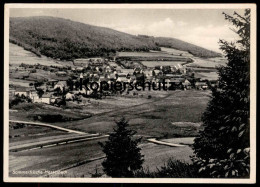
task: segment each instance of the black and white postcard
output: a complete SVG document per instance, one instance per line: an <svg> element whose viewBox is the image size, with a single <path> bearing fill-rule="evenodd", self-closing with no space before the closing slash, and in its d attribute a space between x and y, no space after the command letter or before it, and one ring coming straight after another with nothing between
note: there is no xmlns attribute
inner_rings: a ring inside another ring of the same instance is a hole
<svg viewBox="0 0 260 187"><path fill-rule="evenodd" d="M256 4L5 4L4 91L4 182L79 182L184 183L255 183L256 179Z"/></svg>

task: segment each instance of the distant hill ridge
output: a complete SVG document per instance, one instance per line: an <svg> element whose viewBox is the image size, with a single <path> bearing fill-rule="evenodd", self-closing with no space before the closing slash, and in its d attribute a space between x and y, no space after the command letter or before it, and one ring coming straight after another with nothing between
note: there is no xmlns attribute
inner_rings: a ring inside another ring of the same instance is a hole
<svg viewBox="0 0 260 187"><path fill-rule="evenodd" d="M185 51L187 51L196 56L205 57L213 57L220 56L220 54L173 38L166 38L160 37L156 38L152 37L136 36L107 28L90 25L61 18L51 17L20 17L16 18L10 18L10 42L23 47L39 56L42 55L56 59L67 60L72 60L78 58L82 58L102 56L108 57L114 55L116 51L139 51L160 50L160 47L169 47Z"/></svg>

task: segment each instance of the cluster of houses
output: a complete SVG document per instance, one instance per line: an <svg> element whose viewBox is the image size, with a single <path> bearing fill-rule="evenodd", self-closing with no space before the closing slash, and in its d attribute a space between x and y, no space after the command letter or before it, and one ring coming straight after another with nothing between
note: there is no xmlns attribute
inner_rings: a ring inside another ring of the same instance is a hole
<svg viewBox="0 0 260 187"><path fill-rule="evenodd" d="M9 95L12 96L17 96L30 98L33 103L43 103L50 104L50 103L55 101L55 98L52 98L50 94L46 93L45 93L40 97L37 92L35 88L31 87L28 88L24 87L19 87L15 89L9 89Z"/></svg>
<svg viewBox="0 0 260 187"><path fill-rule="evenodd" d="M52 79L45 81L44 85L38 87L34 86L27 88L22 88L22 87L9 90L9 94L12 95L22 96L30 98L33 103L43 103L50 104L62 99L69 100L74 100L79 95L88 96L92 94L93 90L87 89L85 85L94 82L100 83L105 81L109 84L112 82L121 82L128 83L132 82L134 84L139 81L150 82L158 84L162 82L166 82L168 87L171 85L175 85L175 89L183 89L185 90L194 88L203 90L208 89L209 83L216 84L216 81L209 82L196 80L187 73L186 67L181 66L177 67L168 67L168 71L165 71L165 67L150 68L136 67L133 69L126 69L121 67L114 61L101 58L92 58L88 59L78 59L74 61L74 67L67 68L63 71L62 67L58 67L60 71L55 71L58 76L65 77L67 78L58 80ZM70 81L68 81L69 73L73 73L73 78L70 77ZM42 89L43 93L39 94L38 89ZM55 67L47 67L50 68L55 69Z"/></svg>

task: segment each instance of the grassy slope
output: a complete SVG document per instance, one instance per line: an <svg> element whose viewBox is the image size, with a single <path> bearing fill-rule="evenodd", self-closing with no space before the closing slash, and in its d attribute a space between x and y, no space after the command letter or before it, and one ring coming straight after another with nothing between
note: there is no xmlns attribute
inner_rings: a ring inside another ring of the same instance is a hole
<svg viewBox="0 0 260 187"><path fill-rule="evenodd" d="M219 57L223 56L219 53L213 52L215 51L208 50L198 46L185 42L178 39L172 38L161 37L157 37L153 39L157 44L158 45L162 47L166 47L173 48L179 50L186 51L190 53L195 56L200 57L208 57L206 58L213 57Z"/></svg>
<svg viewBox="0 0 260 187"><path fill-rule="evenodd" d="M160 45L190 52L196 56L213 57L219 55L216 53L182 41L180 40L164 38L156 38L136 36L106 28L94 26L60 18L48 17L30 17L28 18L10 18L10 42L17 44L34 53L40 56L42 54L54 58L58 58L66 60L95 56L106 56L117 51L139 51L158 50ZM168 40L170 44L167 43Z"/></svg>

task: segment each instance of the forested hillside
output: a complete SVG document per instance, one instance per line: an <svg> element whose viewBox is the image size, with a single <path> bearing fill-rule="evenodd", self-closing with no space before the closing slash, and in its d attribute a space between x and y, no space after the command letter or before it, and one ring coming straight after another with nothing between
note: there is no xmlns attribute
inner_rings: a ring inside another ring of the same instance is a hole
<svg viewBox="0 0 260 187"><path fill-rule="evenodd" d="M39 56L42 55L56 59L67 60L72 60L78 58L83 58L99 56L105 56L105 57L114 55L116 51L139 51L160 50L159 46L171 47L189 52L196 56L209 57L218 56L218 53L213 52L185 42L171 38L159 38L135 36L107 28L94 26L65 19L52 17L29 17L25 18L10 18L10 42L23 47Z"/></svg>
<svg viewBox="0 0 260 187"><path fill-rule="evenodd" d="M93 26L60 18L48 17L31 17L29 18L11 18L10 23L10 42L19 44L36 53L42 54L53 58L70 59L94 56L104 56L111 52L114 53L116 50L121 51L147 51L150 49L158 50L158 47L151 40L119 32L111 29Z"/></svg>

